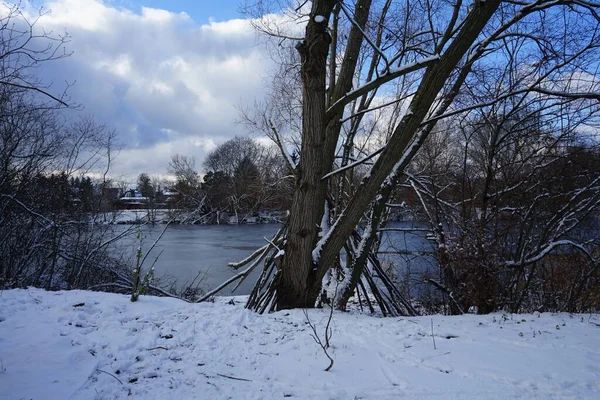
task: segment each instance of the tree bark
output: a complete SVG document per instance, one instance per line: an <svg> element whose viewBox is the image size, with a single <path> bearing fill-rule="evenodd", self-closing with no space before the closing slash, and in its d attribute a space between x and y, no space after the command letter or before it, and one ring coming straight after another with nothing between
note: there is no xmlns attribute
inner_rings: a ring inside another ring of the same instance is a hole
<svg viewBox="0 0 600 400"><path fill-rule="evenodd" d="M303 88L303 115L301 157L297 171L296 183L289 220L289 235L285 247L285 254L280 271L281 277L277 299L277 309L284 309L313 306L308 296L309 280L314 279L312 252L318 237L318 229L323 215L326 192L326 182L320 180L330 166L325 163L325 138L326 84L327 60L331 38L327 30L328 21L336 1L314 1L310 20L307 25L305 40L297 45L301 58L301 72Z"/></svg>

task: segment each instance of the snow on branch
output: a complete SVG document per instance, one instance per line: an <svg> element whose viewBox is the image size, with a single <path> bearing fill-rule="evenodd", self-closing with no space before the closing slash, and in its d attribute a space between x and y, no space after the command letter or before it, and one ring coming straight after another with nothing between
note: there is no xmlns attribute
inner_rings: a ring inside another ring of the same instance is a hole
<svg viewBox="0 0 600 400"><path fill-rule="evenodd" d="M394 69L389 70L386 74L382 75L377 78L366 83L362 86L348 93L333 104L326 112L326 120L330 119L336 115L342 112L345 106L365 94L392 80L427 67L438 61L440 57L439 55L434 55L420 60L413 63L404 65Z"/></svg>
<svg viewBox="0 0 600 400"><path fill-rule="evenodd" d="M344 123L352 119L356 118L365 114L371 112L396 104L408 99L408 98L413 97L416 93L416 91L412 91L407 94L401 97L388 102L383 103L376 106L370 107L365 108L350 115L341 120L341 123Z"/></svg>
<svg viewBox="0 0 600 400"><path fill-rule="evenodd" d="M569 246L578 249L591 258L591 254L589 252L582 244L570 240L564 239L566 240L560 240L549 243L545 246L536 254L525 259L518 261L507 261L503 264L507 267L518 267L531 264L537 262L543 258L556 248L564 246Z"/></svg>
<svg viewBox="0 0 600 400"><path fill-rule="evenodd" d="M381 153L385 148L385 146L384 146L367 156L354 162L330 172L322 177L321 180L325 180L332 176L357 166L364 163L369 160Z"/></svg>
<svg viewBox="0 0 600 400"><path fill-rule="evenodd" d="M383 50L378 47L369 37L364 30L360 25L350 14L349 10L344 5L343 1L340 1L340 8L349 20L361 33L363 37L367 42L381 57L385 62L387 70L390 64Z"/></svg>
<svg viewBox="0 0 600 400"><path fill-rule="evenodd" d="M238 262L232 263L228 263L228 266L232 268L237 269L244 265L252 261L271 245L270 243L268 244L263 246L258 249L249 256L246 258Z"/></svg>
<svg viewBox="0 0 600 400"><path fill-rule="evenodd" d="M572 93L560 91L555 91L537 87L531 89L532 92L536 92L542 94L558 97L563 97L575 99L587 99L596 100L600 101L600 92L578 92Z"/></svg>
<svg viewBox="0 0 600 400"><path fill-rule="evenodd" d="M198 303L205 301L235 281L239 280L238 284L233 288L232 292L236 290L240 285L270 252L273 247L281 252L281 251L277 245L283 243L283 238L281 238L282 230L279 230L272 240L265 239L269 243L262 247L240 262L228 265L233 267L238 268L252 261L253 261L249 267L225 281L216 288L210 291L197 300Z"/></svg>

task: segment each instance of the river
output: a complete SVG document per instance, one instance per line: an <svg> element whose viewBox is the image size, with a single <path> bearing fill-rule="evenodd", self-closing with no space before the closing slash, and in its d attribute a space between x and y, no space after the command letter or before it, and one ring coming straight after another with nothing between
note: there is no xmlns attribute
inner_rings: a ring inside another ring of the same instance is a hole
<svg viewBox="0 0 600 400"><path fill-rule="evenodd" d="M200 271L202 282L200 286L205 291L215 287L238 272L229 267L227 263L240 261L265 244L279 229L279 224L258 224L256 225L170 225L160 240L148 256L142 270L149 268L158 256L155 265L155 277L163 281L176 281L179 287L195 278ZM424 237L421 231L418 235L395 232L386 232L381 247L381 257L384 262L393 263L400 269L412 268L416 271L422 271L431 265L431 256L410 254L400 257L391 253L397 249L413 251L431 251L431 245ZM140 232L142 252L146 253L163 229L165 225L145 226L133 227L135 232ZM135 263L135 250L140 242L132 236L121 241L118 250L133 267ZM260 267L252 273L233 294L249 294L259 273ZM393 223L393 227L410 227L410 223ZM221 294L228 295L231 289L226 289Z"/></svg>

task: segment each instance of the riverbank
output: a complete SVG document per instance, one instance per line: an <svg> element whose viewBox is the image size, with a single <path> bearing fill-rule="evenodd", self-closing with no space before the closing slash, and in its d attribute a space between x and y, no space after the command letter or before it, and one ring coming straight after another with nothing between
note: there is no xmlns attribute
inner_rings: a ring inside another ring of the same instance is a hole
<svg viewBox="0 0 600 400"><path fill-rule="evenodd" d="M159 209L155 210L143 209L134 209L130 210L117 210L96 216L96 220L104 223L115 224L125 224L129 225L150 223L159 224L173 223L177 224L200 225L204 224L209 225L263 224L279 224L283 222L286 215L286 211L266 211L247 216L237 215L230 213L212 213L200 215L190 212L182 210L175 210Z"/></svg>
<svg viewBox="0 0 600 400"><path fill-rule="evenodd" d="M193 399L348 399L379 400L403 398L422 399L595 399L600 397L600 317L596 314L577 315L567 314L433 316L410 318L378 318L357 314L334 312L330 353L335 363L329 372L323 371L330 362L311 336L312 331L303 312L295 310L261 316L243 309L241 300L220 298L214 303L190 304L174 299L142 296L137 303L130 303L128 296L82 291L47 292L37 289L3 291L0 296L0 399L157 399L170 398ZM310 310L308 316L322 338L329 310Z"/></svg>

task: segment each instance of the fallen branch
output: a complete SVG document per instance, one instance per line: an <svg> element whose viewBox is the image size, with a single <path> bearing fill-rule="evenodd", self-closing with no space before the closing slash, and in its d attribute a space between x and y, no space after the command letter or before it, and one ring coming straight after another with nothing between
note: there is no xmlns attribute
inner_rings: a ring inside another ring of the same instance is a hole
<svg viewBox="0 0 600 400"><path fill-rule="evenodd" d="M199 303L205 301L235 281L240 280L240 284L256 267L269 252L273 246L278 249L276 243L282 242L279 238L283 230L282 228L274 237L271 241L267 240L269 243L256 251L244 260L238 263L228 265L237 268L255 259L256 259L248 268L230 278L211 291L210 291L195 302ZM240 285L238 284L234 289L234 291Z"/></svg>
<svg viewBox="0 0 600 400"><path fill-rule="evenodd" d="M103 370L98 369L95 371L104 373L112 377L118 381L122 386L123 384L123 382L114 375L110 373Z"/></svg>
<svg viewBox="0 0 600 400"><path fill-rule="evenodd" d="M228 263L228 266L235 269L238 269L243 266L254 260L257 257L266 249L271 245L269 244L263 246L255 251L249 256L242 260L238 262L236 262Z"/></svg>

